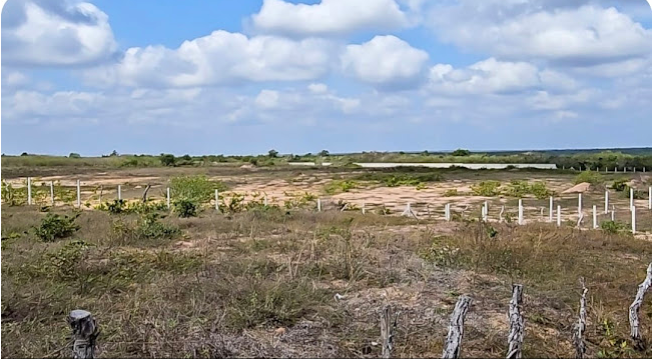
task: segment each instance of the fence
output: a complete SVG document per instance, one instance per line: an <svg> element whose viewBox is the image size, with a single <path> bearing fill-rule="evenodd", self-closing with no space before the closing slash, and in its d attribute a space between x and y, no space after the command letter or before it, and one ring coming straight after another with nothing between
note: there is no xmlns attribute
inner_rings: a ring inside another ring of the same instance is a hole
<svg viewBox="0 0 652 359"><path fill-rule="evenodd" d="M94 357L100 330L95 318L87 310L72 310L67 319L72 331L71 353L74 358L85 359ZM523 310L523 285L514 283L508 311L509 331L506 340L507 347L506 354L507 359L522 359L523 345L525 338L525 322L522 314ZM458 299L450 318L447 336L445 340L442 358L459 358L462 350L465 318L471 308L472 298L466 295L461 295ZM640 284L633 302L629 307L630 338L638 349L642 349L644 344L640 329L639 313L645 295L652 284L652 262L647 268L645 280ZM381 358L391 358L395 339L394 335L400 314L391 304L385 304L380 312ZM586 298L588 291L584 279L580 277L581 293L578 319L571 335L577 358L584 358L586 351L586 345L584 339L587 314Z"/></svg>
<svg viewBox="0 0 652 359"><path fill-rule="evenodd" d="M628 209L617 208L609 191L605 191L603 200L588 203L582 193L577 194L575 205L572 198L558 198L550 197L545 205L539 200L532 200L527 207L524 199L519 199L515 210L504 205L496 206L485 200L479 207L465 204L447 203L439 208L426 202L407 202L400 215L413 217L449 221L460 219L477 218L486 222L510 222L514 220L520 225L535 222L544 222L555 223L559 226L564 225L573 225L579 228L598 229L607 221L623 223L632 233L652 231L652 185L648 189L648 197L646 201L640 199L640 192L630 188ZM75 183L75 192L71 194L55 188L54 182L41 182L40 187L35 185L29 176L26 180L26 201L28 205L38 204L54 206L69 203L78 208L91 207L91 202L103 203L102 200L116 199L121 200L125 199L123 189L128 188L127 196L132 199L137 199L147 203L149 191L154 187L150 185L115 185L115 195L105 195L105 186L82 187L83 183L77 179ZM365 214L370 211L387 214L386 204L363 204L357 206L351 203L334 204L329 207L342 211L359 211ZM226 200L216 189L212 202L217 211ZM173 194L169 187L160 193L169 210ZM319 212L326 209L324 199L316 198L313 208ZM3 192L3 201L7 201L12 197L11 193L4 194L14 189L6 188ZM264 206L270 205L269 199L264 195ZM86 198L82 205L82 194L86 194ZM38 195L35 202L34 191Z"/></svg>

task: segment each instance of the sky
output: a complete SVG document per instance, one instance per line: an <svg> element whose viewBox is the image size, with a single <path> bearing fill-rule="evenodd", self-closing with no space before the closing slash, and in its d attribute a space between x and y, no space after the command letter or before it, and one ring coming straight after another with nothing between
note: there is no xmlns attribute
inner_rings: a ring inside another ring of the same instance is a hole
<svg viewBox="0 0 652 359"><path fill-rule="evenodd" d="M74 152L90 156L110 153L237 154L259 154L274 148L282 153L379 151L468 150L499 150L632 147L652 146L652 10L645 0L321 0L303 1L275 0L58 0L8 0L1 11L1 152L7 154L34 153L64 155Z"/></svg>

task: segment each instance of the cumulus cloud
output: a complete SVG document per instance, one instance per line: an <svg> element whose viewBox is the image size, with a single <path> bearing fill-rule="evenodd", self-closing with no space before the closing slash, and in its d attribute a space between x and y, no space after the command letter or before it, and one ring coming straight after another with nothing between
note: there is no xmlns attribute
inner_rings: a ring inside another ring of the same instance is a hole
<svg viewBox="0 0 652 359"><path fill-rule="evenodd" d="M426 64L429 58L428 54L422 50L414 48L406 42L392 35L386 36L376 36L371 40L360 45L348 45L341 57L342 68L345 73L369 84L383 88L411 87L417 84L422 78Z"/></svg>
<svg viewBox="0 0 652 359"><path fill-rule="evenodd" d="M308 39L297 41L275 36L258 36L250 38L242 34L218 30L209 35L184 42L178 49L171 49L161 46L136 47L128 49L118 63L90 70L86 75L87 81L92 84L136 86L173 86L184 87L229 84L235 84L247 81L282 81L309 80L317 78L328 72L334 45L327 41L318 39Z"/></svg>
<svg viewBox="0 0 652 359"><path fill-rule="evenodd" d="M262 32L304 37L313 36L328 36L349 34L360 30L394 30L408 25L408 19L406 15L394 0L323 0L316 4L295 4L280 0L264 0L262 7L259 12L251 17L252 24L257 30ZM412 0L412 6L416 6L418 1Z"/></svg>
<svg viewBox="0 0 652 359"><path fill-rule="evenodd" d="M581 67L619 61L628 58L648 55L652 46L652 31L635 22L627 15L612 7L604 8L598 5L590 5L575 7L564 6L548 8L541 6L533 6L537 1L531 2L516 0L499 2L488 0L481 4L476 0L461 0L457 5L436 8L431 17L437 33L442 39L467 49L484 53L504 59L540 59L567 66Z"/></svg>
<svg viewBox="0 0 652 359"><path fill-rule="evenodd" d="M2 64L16 66L73 66L95 64L109 58L116 49L116 45L107 15L92 4L86 2L33 0L26 1L12 0L6 3L2 13Z"/></svg>

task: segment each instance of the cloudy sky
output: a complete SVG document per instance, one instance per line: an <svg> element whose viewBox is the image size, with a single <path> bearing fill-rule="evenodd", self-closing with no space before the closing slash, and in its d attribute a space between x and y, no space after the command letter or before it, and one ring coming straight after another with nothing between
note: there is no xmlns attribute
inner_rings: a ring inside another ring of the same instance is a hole
<svg viewBox="0 0 652 359"><path fill-rule="evenodd" d="M652 146L652 11L645 0L326 0L300 1L278 0L94 0L90 1L10 0L3 6L1 28L2 152L98 155L116 150L121 153L229 154L264 153L273 147L283 153L367 151L371 150L524 149Z"/></svg>

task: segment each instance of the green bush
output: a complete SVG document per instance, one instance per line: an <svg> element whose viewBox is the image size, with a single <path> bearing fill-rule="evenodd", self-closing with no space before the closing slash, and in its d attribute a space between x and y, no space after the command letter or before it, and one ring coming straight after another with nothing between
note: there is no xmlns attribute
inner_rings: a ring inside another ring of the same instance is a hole
<svg viewBox="0 0 652 359"><path fill-rule="evenodd" d="M628 180L626 179L622 179L618 180L615 180L612 185L612 189L616 191L617 192L627 192L629 191Z"/></svg>
<svg viewBox="0 0 652 359"><path fill-rule="evenodd" d="M483 181L478 184L471 186L472 193L477 196L484 196L489 197L496 196L500 194L499 186L502 184L498 181Z"/></svg>
<svg viewBox="0 0 652 359"><path fill-rule="evenodd" d="M170 189L173 196L178 199L188 200L199 204L210 201L214 196L214 190L224 191L228 189L226 185L219 181L210 181L206 176L200 175L194 176L185 176L173 177L170 181Z"/></svg>
<svg viewBox="0 0 652 359"><path fill-rule="evenodd" d="M327 194L335 194L343 192L348 192L352 189L358 188L358 182L351 180L334 180L325 185L324 190Z"/></svg>
<svg viewBox="0 0 652 359"><path fill-rule="evenodd" d="M456 156L463 157L470 156L471 152L469 150L463 149L457 149L451 153L452 156Z"/></svg>
<svg viewBox="0 0 652 359"><path fill-rule="evenodd" d="M594 185L598 184L602 182L602 177L599 173L590 171L584 171L586 172L582 172L576 176L574 180L574 184L587 183Z"/></svg>
<svg viewBox="0 0 652 359"><path fill-rule="evenodd" d="M159 221L160 215L157 213L150 213L144 215L138 220L137 233L139 237L149 239L165 238L170 239L179 235L180 231L178 227L162 223Z"/></svg>
<svg viewBox="0 0 652 359"><path fill-rule="evenodd" d="M623 231L627 229L626 225L620 222L612 221L606 221L601 223L601 228L604 232L614 234Z"/></svg>
<svg viewBox="0 0 652 359"><path fill-rule="evenodd" d="M459 194L457 189L447 189L443 194L444 197L449 197L458 196Z"/></svg>
<svg viewBox="0 0 652 359"><path fill-rule="evenodd" d="M528 195L532 195L539 199L543 199L547 198L552 195L552 191L549 190L544 182L537 182L530 184L526 181L512 180L503 193L508 196L521 198Z"/></svg>
<svg viewBox="0 0 652 359"><path fill-rule="evenodd" d="M197 213L198 207L196 203L190 200L186 199L180 199L173 203L175 213L177 213L179 217L183 218L196 217Z"/></svg>
<svg viewBox="0 0 652 359"><path fill-rule="evenodd" d="M161 154L159 158L162 165L171 167L175 166L176 162L176 159L174 155L170 154Z"/></svg>
<svg viewBox="0 0 652 359"><path fill-rule="evenodd" d="M75 224L75 221L79 214L71 217L67 216L61 216L57 214L48 213L39 226L34 228L36 236L43 241L48 242L54 241L55 239L59 239L68 237L81 228L79 225Z"/></svg>
<svg viewBox="0 0 652 359"><path fill-rule="evenodd" d="M76 272L86 252L90 246L89 244L81 240L78 240L67 243L57 252L49 255L49 259L52 271L48 270L51 274L55 274L62 279L72 279L76 277Z"/></svg>

